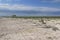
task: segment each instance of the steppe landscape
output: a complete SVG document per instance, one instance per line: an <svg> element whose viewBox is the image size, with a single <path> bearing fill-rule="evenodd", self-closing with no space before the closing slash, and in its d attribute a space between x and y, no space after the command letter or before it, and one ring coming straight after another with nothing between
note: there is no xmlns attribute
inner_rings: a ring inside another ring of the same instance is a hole
<svg viewBox="0 0 60 40"><path fill-rule="evenodd" d="M39 19L41 18L37 19L31 19L27 18L29 19L19 18L0 18L0 40L60 40L60 19L58 18L52 19L54 18L50 19Z"/></svg>

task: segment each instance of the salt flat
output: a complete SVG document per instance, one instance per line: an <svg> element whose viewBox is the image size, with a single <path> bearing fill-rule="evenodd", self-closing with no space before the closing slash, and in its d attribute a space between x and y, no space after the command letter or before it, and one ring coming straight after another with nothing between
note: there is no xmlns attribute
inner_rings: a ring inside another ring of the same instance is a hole
<svg viewBox="0 0 60 40"><path fill-rule="evenodd" d="M47 20L49 19L45 20L47 19L44 20L46 24L43 24L40 19L30 19L16 18L1 18L0 21L0 40L60 40L60 19L51 19Z"/></svg>

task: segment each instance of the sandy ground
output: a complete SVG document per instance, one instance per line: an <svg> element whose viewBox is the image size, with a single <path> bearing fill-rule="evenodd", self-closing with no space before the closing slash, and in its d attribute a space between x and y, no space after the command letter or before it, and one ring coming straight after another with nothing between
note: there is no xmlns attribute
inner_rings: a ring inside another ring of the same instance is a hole
<svg viewBox="0 0 60 40"><path fill-rule="evenodd" d="M1 18L0 21L0 40L60 40L60 19L53 19L45 20L45 23L47 24L43 24L40 20L41 19L29 19L15 18Z"/></svg>

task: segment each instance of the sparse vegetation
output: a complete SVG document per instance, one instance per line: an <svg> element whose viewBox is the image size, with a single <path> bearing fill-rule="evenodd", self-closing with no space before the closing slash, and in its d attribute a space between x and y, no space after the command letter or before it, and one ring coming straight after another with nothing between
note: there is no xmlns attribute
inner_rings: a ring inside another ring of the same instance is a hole
<svg viewBox="0 0 60 40"><path fill-rule="evenodd" d="M46 24L44 21L44 19L41 19L42 24Z"/></svg>
<svg viewBox="0 0 60 40"><path fill-rule="evenodd" d="M41 28L45 28L49 29L50 28L54 31L60 30L59 29L59 28L51 26L46 26Z"/></svg>
<svg viewBox="0 0 60 40"><path fill-rule="evenodd" d="M52 37L48 37L48 39L52 40L53 38Z"/></svg>
<svg viewBox="0 0 60 40"><path fill-rule="evenodd" d="M52 27L52 30L55 31L60 30L56 27Z"/></svg>
<svg viewBox="0 0 60 40"><path fill-rule="evenodd" d="M0 20L2 22L0 23L0 33L2 33L2 34L0 34L0 40L54 40L55 39L56 40L56 38L59 39L60 37L59 36L60 34L59 34L60 32L54 32L60 29L59 28L60 28L58 24L58 27L55 26L57 24L53 24L53 22L51 21L51 19L48 17L47 20L46 20L47 22L45 22L45 19L43 19L44 17L19 17L15 15L12 15L13 17L10 17L10 18L3 18ZM55 19L52 18L52 19L54 22L57 22L57 21L54 21ZM57 37L54 38L53 36L56 35ZM58 19L59 22L60 22L60 20ZM24 19L21 19L21 18L24 18ZM33 19L32 21L31 19ZM37 27L36 25L38 25ZM7 33L7 35L5 33ZM37 24L35 25L35 24ZM45 29L45 28L47 28ZM46 29L48 29L46 30ZM46 38L46 37L48 37ZM15 20L16 19L16 20ZM36 20L35 20L36 19ZM49 20L48 19L49 19ZM51 23L52 23L52 24ZM45 34L45 35L44 35ZM58 34L58 35L57 34ZM58 37L58 38L57 37ZM30 39L31 38L31 39Z"/></svg>
<svg viewBox="0 0 60 40"><path fill-rule="evenodd" d="M1 38L6 35L8 34L1 33L0 35L0 39Z"/></svg>
<svg viewBox="0 0 60 40"><path fill-rule="evenodd" d="M17 16L16 15L12 15L12 18L16 18Z"/></svg>
<svg viewBox="0 0 60 40"><path fill-rule="evenodd" d="M41 28L52 28L52 26L48 25L50 26L45 25L45 26Z"/></svg>

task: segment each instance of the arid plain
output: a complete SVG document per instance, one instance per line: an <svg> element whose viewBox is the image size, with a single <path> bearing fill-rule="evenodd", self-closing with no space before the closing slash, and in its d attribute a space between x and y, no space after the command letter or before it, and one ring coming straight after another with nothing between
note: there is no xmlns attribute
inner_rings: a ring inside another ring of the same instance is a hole
<svg viewBox="0 0 60 40"><path fill-rule="evenodd" d="M56 18L57 19L42 19L44 20L38 19L31 19L17 18L0 18L0 40L60 40L60 19Z"/></svg>

